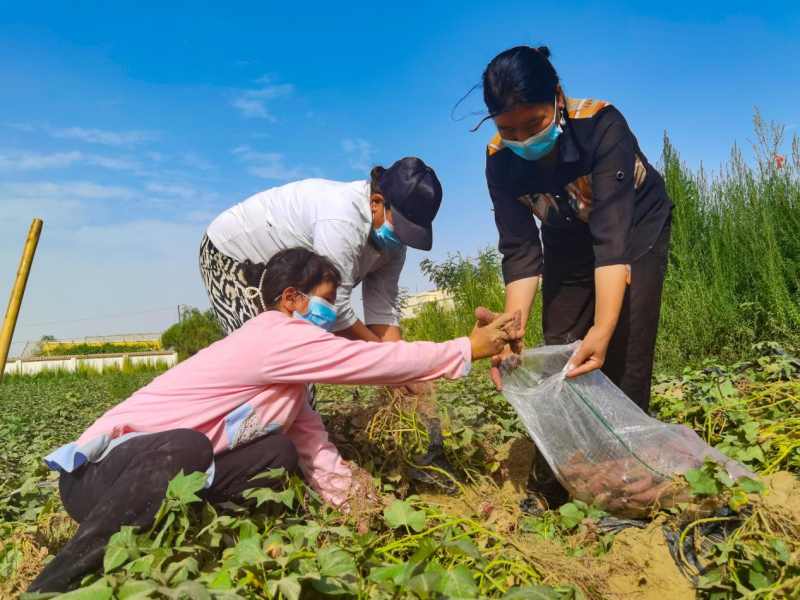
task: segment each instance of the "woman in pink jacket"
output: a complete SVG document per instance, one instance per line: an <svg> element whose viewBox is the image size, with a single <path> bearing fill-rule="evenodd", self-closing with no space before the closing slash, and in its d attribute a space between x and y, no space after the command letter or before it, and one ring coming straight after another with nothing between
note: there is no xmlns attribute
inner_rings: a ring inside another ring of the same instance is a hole
<svg viewBox="0 0 800 600"><path fill-rule="evenodd" d="M179 471L208 473L203 499L217 503L240 496L244 490L260 486L279 487L281 481L252 477L279 466L290 473L301 472L312 487L333 504L343 503L350 493L351 471L329 439L321 418L307 403L307 382L360 385L394 385L440 378L457 379L470 373L472 361L498 354L510 339L504 327L512 318L504 315L486 326L476 327L470 336L443 343L424 342L383 344L348 340L327 332L337 316L333 305L341 276L332 262L307 249L295 248L277 253L266 266L248 264L249 292L262 312L236 331L163 374L99 418L77 441L63 446L45 458L46 464L60 472L59 485L64 508L80 525L76 535L30 586L29 591L58 592L75 588L83 577L101 567L107 540L125 524L148 529L164 497L168 483Z"/></svg>

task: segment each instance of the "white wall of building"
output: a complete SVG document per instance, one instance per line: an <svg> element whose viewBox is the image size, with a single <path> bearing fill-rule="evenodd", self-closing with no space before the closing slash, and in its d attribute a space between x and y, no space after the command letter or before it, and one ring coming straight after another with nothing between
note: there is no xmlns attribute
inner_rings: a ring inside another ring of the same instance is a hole
<svg viewBox="0 0 800 600"><path fill-rule="evenodd" d="M50 357L24 357L8 361L5 366L4 374L35 374L45 370L49 371L64 370L70 372L76 371L81 367L94 369L101 372L109 367L122 368L127 358L133 366L144 364L155 366L160 363L167 367L171 367L178 363L178 352L166 351L154 351L137 353Z"/></svg>

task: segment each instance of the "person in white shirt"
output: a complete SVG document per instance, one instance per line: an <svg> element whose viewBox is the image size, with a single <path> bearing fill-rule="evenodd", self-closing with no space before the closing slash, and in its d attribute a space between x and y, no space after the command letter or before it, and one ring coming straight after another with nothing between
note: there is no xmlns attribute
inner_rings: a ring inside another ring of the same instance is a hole
<svg viewBox="0 0 800 600"><path fill-rule="evenodd" d="M442 187L434 171L418 158L406 157L386 169L379 166L372 169L370 179L346 183L321 179L310 179L294 182L259 193L225 211L210 224L201 243L199 260L201 275L215 315L227 333L231 333L257 314L257 306L246 290L249 285L244 274L246 264L266 263L280 250L295 247L306 248L330 259L340 271L342 282L338 287L335 306L316 304L305 314L296 316L324 324L335 334L350 339L377 342L393 342L402 340L400 326L399 279L405 260L407 247L428 251L433 247L432 224L442 202ZM438 419L426 418L431 442L427 454L418 461L421 466L433 465L448 471L452 470L443 455L443 439ZM351 305L351 291L360 284L362 288L364 323L357 317ZM306 386L309 405L316 409L316 387L311 382ZM407 386L407 391L419 395L429 391L417 384ZM417 478L427 474L416 468ZM331 316L335 310L336 317L331 326Z"/></svg>
<svg viewBox="0 0 800 600"><path fill-rule="evenodd" d="M405 261L406 246L427 251L432 248L432 223L442 201L442 188L435 172L419 158L402 158L387 169L376 167L371 171L371 179L347 183L318 179L301 180L259 193L224 212L211 223L201 243L200 270L214 313L228 334L256 315L256 305L246 295L242 265L246 262L265 263L280 250L293 247L307 248L331 259L343 276L336 302L337 317L331 331L343 337L368 341L400 341L399 277ZM361 283L365 322L357 318L350 301L352 289Z"/></svg>

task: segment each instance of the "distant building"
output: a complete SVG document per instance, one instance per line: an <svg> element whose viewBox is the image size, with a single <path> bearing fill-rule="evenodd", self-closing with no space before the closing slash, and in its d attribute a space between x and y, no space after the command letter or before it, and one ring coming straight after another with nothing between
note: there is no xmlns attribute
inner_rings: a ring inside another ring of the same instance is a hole
<svg viewBox="0 0 800 600"><path fill-rule="evenodd" d="M88 336L80 338L62 339L44 339L37 341L28 341L20 355L24 357L48 355L69 349L71 347L84 346L107 347L109 352L114 352L112 346L117 345L123 346L132 352L134 347L140 346L142 351L157 350L161 349L161 333L137 333L135 334L122 334L99 336Z"/></svg>
<svg viewBox="0 0 800 600"><path fill-rule="evenodd" d="M432 302L438 304L443 308L449 310L453 309L454 305L452 295L442 290L432 290L408 296L404 299L402 314L403 319L413 318L424 304Z"/></svg>

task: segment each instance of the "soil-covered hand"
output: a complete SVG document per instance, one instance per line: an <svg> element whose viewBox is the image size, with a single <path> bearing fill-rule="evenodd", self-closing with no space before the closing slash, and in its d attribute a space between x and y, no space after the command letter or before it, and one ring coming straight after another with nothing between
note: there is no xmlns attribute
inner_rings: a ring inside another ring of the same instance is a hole
<svg viewBox="0 0 800 600"><path fill-rule="evenodd" d="M513 331L516 337L516 323L520 322L519 310L515 315L507 314L496 315L489 323L484 319L479 319L469 337L472 347L472 360L477 360L490 357L500 353L503 349L513 338L509 331ZM476 318L479 313L485 317L492 312L482 307L476 310Z"/></svg>
<svg viewBox="0 0 800 600"><path fill-rule="evenodd" d="M501 353L492 357L492 365L490 369L490 377L498 392L502 392L502 379L500 371L500 366L504 367L510 372L521 366L522 362L521 354L524 349L521 339L515 342L508 344Z"/></svg>
<svg viewBox="0 0 800 600"><path fill-rule="evenodd" d="M490 377L498 392L502 391L502 382L500 372L500 368L501 364L512 370L521 364L521 360L520 355L524 349L523 342L524 334L524 330L521 325L521 312L516 310L513 322L506 326L506 330L512 338L500 353L492 357L492 365L490 371ZM475 312L476 318L479 323L489 323L501 315L483 307L479 307Z"/></svg>

